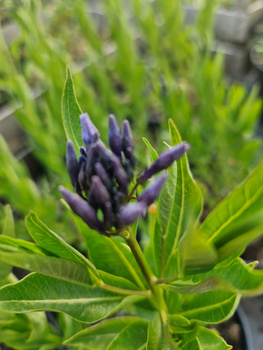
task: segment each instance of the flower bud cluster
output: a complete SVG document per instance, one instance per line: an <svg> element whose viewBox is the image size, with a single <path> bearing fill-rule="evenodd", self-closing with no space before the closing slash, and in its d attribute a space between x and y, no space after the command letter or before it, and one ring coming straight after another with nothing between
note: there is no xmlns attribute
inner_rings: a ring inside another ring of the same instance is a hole
<svg viewBox="0 0 263 350"><path fill-rule="evenodd" d="M89 227L96 230L102 234L108 234L123 227L131 224L137 220L140 216L146 215L147 207L152 204L159 195L167 176L164 174L158 177L154 182L149 185L136 202L130 203L132 196L128 194L130 182L133 180L136 161L134 153L134 144L129 122L126 119L123 123L122 132L114 115L109 115L109 140L110 150L101 142L99 133L86 112L80 116L82 131L82 137L85 147L80 147L80 155L78 159L72 142L68 140L67 147L67 167L74 190L75 194L61 186L60 191L69 205L72 211L80 217ZM188 143L183 143L174 147L163 153L151 167L140 174L137 179L137 185L145 182L152 176L171 165L173 161L181 157L189 148Z"/></svg>

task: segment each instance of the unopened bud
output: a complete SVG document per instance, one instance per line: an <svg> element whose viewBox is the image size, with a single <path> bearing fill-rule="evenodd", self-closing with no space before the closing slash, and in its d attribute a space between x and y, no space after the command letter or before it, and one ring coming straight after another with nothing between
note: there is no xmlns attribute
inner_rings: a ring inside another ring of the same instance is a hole
<svg viewBox="0 0 263 350"><path fill-rule="evenodd" d="M103 208L106 202L110 200L110 196L106 188L102 183L99 177L95 175L96 176L92 176L91 181L91 186L90 188L88 202L95 208Z"/></svg>
<svg viewBox="0 0 263 350"><path fill-rule="evenodd" d="M183 143L177 145L166 151L160 154L159 158L155 161L151 167L140 174L137 179L139 183L143 183L157 173L163 170L168 168L174 161L178 159L184 155L184 153L188 151L190 147L188 143L184 142L181 142Z"/></svg>
<svg viewBox="0 0 263 350"><path fill-rule="evenodd" d="M129 203L123 206L120 211L119 218L119 224L125 226L130 225L138 219L139 217L144 216L146 215L147 207L147 205L143 202L137 202L135 203Z"/></svg>
<svg viewBox="0 0 263 350"><path fill-rule="evenodd" d="M99 133L97 129L93 123L92 122L88 114L87 113L81 114L79 118L80 118L82 130L82 138L84 143L86 147L87 150L89 146L93 141L93 137L98 137L96 136L97 134L99 138Z"/></svg>
<svg viewBox="0 0 263 350"><path fill-rule="evenodd" d="M61 185L59 189L61 193L70 207L72 211L82 219L90 228L95 229L101 232L103 231L103 227L97 216L96 211L83 199L77 194L74 194Z"/></svg>
<svg viewBox="0 0 263 350"><path fill-rule="evenodd" d="M147 186L147 187L138 200L143 202L148 206L152 204L159 195L162 189L165 182L167 176L164 174L158 178L151 184Z"/></svg>
<svg viewBox="0 0 263 350"><path fill-rule="evenodd" d="M67 168L73 187L75 191L77 187L78 174L79 168L79 167L77 158L74 149L72 141L69 140L67 143L67 151L66 156Z"/></svg>
<svg viewBox="0 0 263 350"><path fill-rule="evenodd" d="M115 154L121 159L122 143L120 131L120 128L117 121L115 116L112 113L109 117L109 143L110 147Z"/></svg>

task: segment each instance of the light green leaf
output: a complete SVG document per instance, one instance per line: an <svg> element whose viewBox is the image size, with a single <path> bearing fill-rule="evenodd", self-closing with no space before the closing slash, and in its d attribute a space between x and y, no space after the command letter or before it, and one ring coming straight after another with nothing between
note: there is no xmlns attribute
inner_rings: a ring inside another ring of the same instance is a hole
<svg viewBox="0 0 263 350"><path fill-rule="evenodd" d="M82 144L81 131L81 124L79 118L79 116L82 112L75 95L74 87L72 78L71 73L69 67L67 67L66 76L66 80L63 93L62 102L62 119L65 132L68 140L72 141L76 152L77 152Z"/></svg>
<svg viewBox="0 0 263 350"><path fill-rule="evenodd" d="M114 339L107 348L107 350L141 350L146 349L147 335L148 321L144 320L136 320L130 324L125 327Z"/></svg>
<svg viewBox="0 0 263 350"><path fill-rule="evenodd" d="M30 250L22 247L18 247L7 244L8 240L6 240L6 244L1 243L3 242L5 237L0 237L0 261L8 264L22 268L28 270L40 273L47 276L56 277L68 281L74 281L83 284L91 283L89 273L86 267L82 264L68 259L51 256L46 256L42 251L39 255L34 251L35 249ZM17 241L16 238L12 240ZM32 247L35 245L31 243ZM9 237L9 241L12 239Z"/></svg>
<svg viewBox="0 0 263 350"><path fill-rule="evenodd" d="M217 332L213 330L202 327L199 327L196 336L189 341L189 338L185 336L184 341L180 344L182 350L229 350L233 347L227 345L223 338L221 338Z"/></svg>
<svg viewBox="0 0 263 350"><path fill-rule="evenodd" d="M194 181L190 172L186 154L175 163L168 169L168 178L164 188L159 198L157 216L161 229L160 231L163 237L163 245L162 249L164 262L162 265L164 268L170 256L179 246L179 242L186 230L189 222L196 222L201 214L202 206L202 200L201 191ZM170 119L169 123L171 142L172 147L182 141L180 135L172 121ZM161 239L158 240L160 243Z"/></svg>
<svg viewBox="0 0 263 350"><path fill-rule="evenodd" d="M141 289L145 289L146 283L144 278L135 260L135 259L126 243L99 234L95 231L90 229L85 225L77 218L75 218L85 238L87 246L88 254L90 259L97 269L116 276L122 277L130 281L134 284Z"/></svg>
<svg viewBox="0 0 263 350"><path fill-rule="evenodd" d="M96 276L99 276L94 265L80 253L75 249L64 241L62 238L52 231L39 219L35 213L30 213L26 218L26 224L29 232L32 237L37 244L52 253L59 257L69 259L74 261L78 263L82 263L84 265Z"/></svg>
<svg viewBox="0 0 263 350"><path fill-rule="evenodd" d="M242 259L236 258L235 260L231 260L230 263L224 265L223 263L219 264L212 270L208 272L200 274L196 274L191 276L187 276L188 280L178 280L168 285L162 285L163 289L168 289L178 293L202 293L211 290L218 290L237 293L237 294L248 295L256 295L262 293L263 289L263 272L260 270L253 270L250 265L246 265Z"/></svg>
<svg viewBox="0 0 263 350"><path fill-rule="evenodd" d="M118 317L105 320L100 322L79 332L63 343L68 346L77 348L82 346L84 349L101 350L105 350L108 346L119 333L127 326L133 322L140 319L135 317Z"/></svg>
<svg viewBox="0 0 263 350"><path fill-rule="evenodd" d="M200 294L188 295L184 297L178 313L191 321L196 321L194 320L202 321L208 324L220 323L221 322L232 316L238 305L239 299L241 297L233 293L217 291L213 291Z"/></svg>
<svg viewBox="0 0 263 350"><path fill-rule="evenodd" d="M11 205L6 205L4 209L5 216L3 226L2 234L5 235L12 237L15 237L15 228L13 215L12 210L10 206Z"/></svg>
<svg viewBox="0 0 263 350"><path fill-rule="evenodd" d="M140 299L142 297L134 296L122 297L124 296L104 290L98 287L86 286L49 277L36 273L32 273L19 282L14 284L0 288L0 309L12 312L22 313L31 311L48 310L67 313L77 320L88 323L96 322L118 311L125 303L132 302Z"/></svg>
<svg viewBox="0 0 263 350"><path fill-rule="evenodd" d="M218 249L234 239L263 224L263 163L261 163L243 183L239 186L215 208L202 224L198 230L197 235L202 235L210 242L214 244ZM243 247L251 241L247 236L248 241L244 240Z"/></svg>
<svg viewBox="0 0 263 350"><path fill-rule="evenodd" d="M122 277L116 276L107 272L98 270L99 275L103 282L109 285L125 289L132 290L139 290L139 289L135 284L128 280Z"/></svg>
<svg viewBox="0 0 263 350"><path fill-rule="evenodd" d="M152 146L148 140L144 137L142 139L145 144L146 144L150 157L152 163L153 163L157 160L159 156L157 152Z"/></svg>

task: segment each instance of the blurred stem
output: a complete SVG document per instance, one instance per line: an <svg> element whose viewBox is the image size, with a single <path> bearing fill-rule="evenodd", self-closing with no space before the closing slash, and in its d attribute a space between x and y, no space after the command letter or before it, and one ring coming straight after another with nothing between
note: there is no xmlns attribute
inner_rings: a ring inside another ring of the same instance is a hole
<svg viewBox="0 0 263 350"><path fill-rule="evenodd" d="M137 181L136 183L132 189L124 203L124 204L127 203L132 199L133 199L134 195L133 197L134 193L139 185L139 184ZM137 197L136 198L137 200Z"/></svg>
<svg viewBox="0 0 263 350"><path fill-rule="evenodd" d="M151 300L156 308L160 313L163 323L166 324L166 316L167 312L165 303L163 299L163 293L160 287L156 283L156 278L151 269L142 251L140 246L137 241L135 236L132 231L128 226L124 231L122 231L120 235L126 240L144 277L149 287L152 294L151 296Z"/></svg>

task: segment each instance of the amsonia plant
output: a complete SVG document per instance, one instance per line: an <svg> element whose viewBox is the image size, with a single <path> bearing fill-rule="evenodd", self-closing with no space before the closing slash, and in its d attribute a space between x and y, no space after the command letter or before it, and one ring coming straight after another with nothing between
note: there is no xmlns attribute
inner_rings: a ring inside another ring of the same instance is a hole
<svg viewBox="0 0 263 350"><path fill-rule="evenodd" d="M201 192L191 174L187 159L188 143L182 141L180 135L173 122L169 120L170 144L160 156L145 138L152 164L145 170L137 169L135 150L129 121L123 121L122 132L114 115L109 116L109 148L100 139L99 132L87 113L82 113L75 96L72 78L68 69L62 104L63 123L68 140L67 151L67 167L75 193L61 186L60 191L71 209L85 239L87 251L83 254L67 243L40 220L34 212L26 217L26 225L34 243L17 239L7 234L0 235L0 258L7 283L0 288L0 309L11 318L12 312L18 323L20 316L32 311L52 311L58 313L60 331L45 329L47 342L43 344L43 331L38 332L42 342L41 348L36 341L36 333L32 342L27 338L27 347L17 344L17 349L54 349L62 344L71 349L104 349L111 350L124 349L139 350L181 349L186 350L216 349L231 349L216 331L205 327L224 321L234 313L242 295L257 295L263 292L263 272L254 269L256 264L246 264L240 257L247 245L261 236L263 232L263 163L259 164L246 180L230 193L200 225L199 219L202 211L202 199ZM20 281L13 281L10 277L10 264L33 272ZM146 221L140 226L141 217L146 216Z"/></svg>

